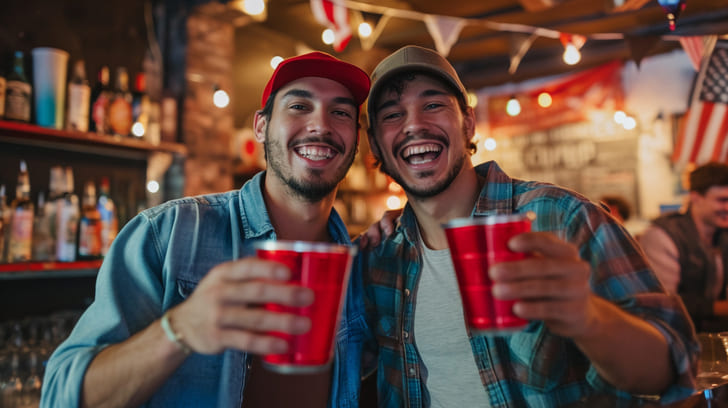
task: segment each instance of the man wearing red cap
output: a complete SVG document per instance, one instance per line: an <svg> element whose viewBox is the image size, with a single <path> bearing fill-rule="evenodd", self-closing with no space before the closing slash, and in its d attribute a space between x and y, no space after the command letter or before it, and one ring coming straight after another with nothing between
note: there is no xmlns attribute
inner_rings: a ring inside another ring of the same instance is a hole
<svg viewBox="0 0 728 408"><path fill-rule="evenodd" d="M237 191L175 200L142 212L121 230L98 273L95 300L80 319L69 338L54 353L48 363L43 386L41 407L139 406L154 407L220 407L291 406L285 397L295 401L295 406L349 406L359 398L359 332L364 330L359 285L349 285L346 308L339 330L332 371L318 376L278 376L257 367L257 355L284 352L288 346L284 340L263 334L267 331L300 333L310 329L309 319L261 309L263 302L300 307L312 302L313 293L307 289L283 284L291 272L281 265L254 257L254 241L273 239L350 243L348 232L333 206L337 187L351 165L358 146L358 112L369 91L368 75L355 66L317 51L281 62L264 89L261 110L256 113L254 127L257 139L264 145L268 166ZM267 386L278 392L263 395Z"/></svg>

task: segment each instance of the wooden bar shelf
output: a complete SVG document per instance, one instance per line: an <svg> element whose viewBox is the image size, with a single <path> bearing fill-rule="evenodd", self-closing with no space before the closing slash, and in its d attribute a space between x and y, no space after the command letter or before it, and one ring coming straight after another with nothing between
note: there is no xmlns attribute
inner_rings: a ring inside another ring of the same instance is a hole
<svg viewBox="0 0 728 408"><path fill-rule="evenodd" d="M87 261L61 262L37 261L3 264L0 264L0 281L5 280L47 278L89 277L95 276L103 260L89 260Z"/></svg>

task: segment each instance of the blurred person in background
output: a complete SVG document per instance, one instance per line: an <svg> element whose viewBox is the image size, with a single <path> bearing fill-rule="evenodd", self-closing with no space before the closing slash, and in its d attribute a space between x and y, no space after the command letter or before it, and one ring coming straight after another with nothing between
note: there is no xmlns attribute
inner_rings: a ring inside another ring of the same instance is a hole
<svg viewBox="0 0 728 408"><path fill-rule="evenodd" d="M369 75L355 66L323 53L309 53L281 62L263 90L262 108L256 113L254 127L257 140L263 143L268 166L236 191L174 200L147 210L130 221L117 236L99 271L94 302L84 313L68 339L52 354L44 377L41 406L46 407L290 407L356 406L358 400L363 313L360 286L350 286L336 341L334 365L321 374L281 375L261 368L259 355L286 352L287 342L266 332L303 333L311 327L308 318L263 310L262 303L273 303L289 306L304 306L312 303L313 291L285 283L291 272L281 264L255 258L254 242L269 239L333 242L350 245L349 233L333 207L337 187L352 163L358 147L359 110L369 91Z"/></svg>
<svg viewBox="0 0 728 408"><path fill-rule="evenodd" d="M467 105L467 93L453 67L435 51L409 45L388 56L374 69L368 102L369 142L380 169L403 187L408 201L390 235L367 241L378 246L364 250L358 261L363 274L367 314L377 339L372 355L365 353L365 368L376 365L379 407L527 406L554 407L584 402L596 394L638 400L643 394L658 395L665 401L687 397L693 392L698 346L690 320L678 296L665 293L635 244L614 219L587 198L554 185L511 179L493 161L474 167L470 161L475 125L474 110ZM473 333L464 325L460 297L443 224L455 218L532 212L536 214L532 232L519 235L509 241L511 250L533 254L526 260L502 263L489 268L495 298L518 300L512 311L530 322L527 328L513 334L492 336Z"/></svg>
<svg viewBox="0 0 728 408"><path fill-rule="evenodd" d="M640 243L648 259L667 291L679 294L683 300L698 331L718 332L728 330L728 301L725 296L728 280L728 164L712 162L699 166L689 173L688 190L688 204L683 210L662 215L653 221L640 237Z"/></svg>

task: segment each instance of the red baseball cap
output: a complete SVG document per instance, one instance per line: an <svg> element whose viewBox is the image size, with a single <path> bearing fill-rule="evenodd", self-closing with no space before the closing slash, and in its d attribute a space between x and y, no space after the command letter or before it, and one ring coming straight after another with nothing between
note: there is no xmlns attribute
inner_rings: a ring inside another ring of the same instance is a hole
<svg viewBox="0 0 728 408"><path fill-rule="evenodd" d="M342 84L351 92L357 104L361 105L368 96L370 85L370 79L366 72L354 65L343 61L323 52L312 52L284 60L278 65L267 84L262 95L261 108L265 106L267 99L271 94L292 81L305 77L319 77L331 79Z"/></svg>

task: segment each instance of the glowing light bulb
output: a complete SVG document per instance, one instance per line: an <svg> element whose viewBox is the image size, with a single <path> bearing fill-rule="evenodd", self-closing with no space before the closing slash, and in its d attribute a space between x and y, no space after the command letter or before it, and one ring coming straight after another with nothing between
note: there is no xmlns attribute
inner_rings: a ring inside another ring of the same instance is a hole
<svg viewBox="0 0 728 408"><path fill-rule="evenodd" d="M281 56L275 56L271 59L270 64L270 66L274 69L276 69L279 64L284 60Z"/></svg>
<svg viewBox="0 0 728 408"><path fill-rule="evenodd" d="M392 195L387 198L386 203L388 209L392 210L396 209L401 208L401 202L400 198L394 195Z"/></svg>
<svg viewBox="0 0 728 408"><path fill-rule="evenodd" d="M484 140L483 145L486 150L491 151L495 150L497 146L496 140L490 137L489 137Z"/></svg>
<svg viewBox="0 0 728 408"><path fill-rule="evenodd" d="M566 64L570 65L574 65L578 63L581 59L581 54L575 45L571 44L567 44L563 55L563 59Z"/></svg>
<svg viewBox="0 0 728 408"><path fill-rule="evenodd" d="M325 44L330 45L334 43L335 36L333 30L329 29L325 29L322 34L322 40Z"/></svg>
<svg viewBox="0 0 728 408"><path fill-rule="evenodd" d="M371 35L373 31L372 27L369 23L365 22L363 22L359 25L358 30L359 36L363 38L367 38Z"/></svg>
<svg viewBox="0 0 728 408"><path fill-rule="evenodd" d="M614 118L614 121L619 124L623 124L625 119L627 118L627 117L626 113L620 110L621 111L616 111L613 118Z"/></svg>
<svg viewBox="0 0 728 408"><path fill-rule="evenodd" d="M515 116L519 115L521 111L521 107L519 102L518 101L515 97L511 97L508 101L506 105L506 111L509 116Z"/></svg>
<svg viewBox="0 0 728 408"><path fill-rule="evenodd" d="M538 103L540 107L546 108L551 106L553 102L552 98L550 94L546 92L543 92L538 95L537 100Z"/></svg>
<svg viewBox="0 0 728 408"><path fill-rule="evenodd" d="M254 16L261 15L265 10L265 5L263 0L243 0L243 11L248 14Z"/></svg>
<svg viewBox="0 0 728 408"><path fill-rule="evenodd" d="M467 101L469 106L474 108L475 107L477 106L478 102L478 97L476 93L472 92L468 92L467 97Z"/></svg>
<svg viewBox="0 0 728 408"><path fill-rule="evenodd" d="M216 107L221 108L227 107L229 105L230 99L229 95L223 90L219 89L214 92L213 97L213 102Z"/></svg>
<svg viewBox="0 0 728 408"><path fill-rule="evenodd" d="M636 126L636 121L633 117L629 117L629 116L625 118L622 124L623 127L627 130L631 130L635 128Z"/></svg>
<svg viewBox="0 0 728 408"><path fill-rule="evenodd" d="M147 184L147 191L151 193L156 193L159 191L159 187L160 187L158 182L154 180L150 180Z"/></svg>
<svg viewBox="0 0 728 408"><path fill-rule="evenodd" d="M135 122L132 127L131 131L134 136L139 137L143 137L145 132L145 130L144 125L140 122Z"/></svg>

